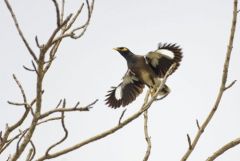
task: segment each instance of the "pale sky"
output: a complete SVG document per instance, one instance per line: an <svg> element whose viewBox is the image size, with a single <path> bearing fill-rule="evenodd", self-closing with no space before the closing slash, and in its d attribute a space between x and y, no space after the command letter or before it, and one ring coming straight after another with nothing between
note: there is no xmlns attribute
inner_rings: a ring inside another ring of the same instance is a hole
<svg viewBox="0 0 240 161"><path fill-rule="evenodd" d="M44 80L44 92L43 112L55 107L60 99L67 98L67 106L74 106L78 100L84 106L99 98L98 103L88 112L66 114L66 125L69 131L69 138L62 147L67 147L108 129L116 125L124 108L114 110L106 106L104 102L105 96L110 87L118 85L127 69L126 63L122 56L111 48L121 46L128 47L132 52L140 55L156 49L158 42L178 43L182 48L184 56L183 60L178 70L166 81L171 90L170 95L163 100L153 104L149 111L149 132L152 142L152 149L149 161L176 161L181 159L188 147L186 134L190 133L192 140L197 131L196 118L201 124L211 109L216 98L221 79L222 69L229 37L232 14L233 2L228 0L203 0L199 1L187 0L170 0L166 1L154 0L124 0L118 1L114 0L96 1L93 16L89 27L83 38L76 40L66 39L59 49L56 60ZM0 40L1 44L0 75L0 105L1 109L0 118L0 131L4 129L6 123L12 124L22 113L21 107L15 107L7 104L7 100L21 102L21 94L12 77L13 72L22 83L29 100L32 100L35 93L35 75L23 69L22 65L31 66L31 59L16 30L9 12L2 0L0 6ZM225 92L222 101L216 114L201 138L195 150L188 160L193 161L200 161L204 160L223 145L240 136L240 104L239 100L240 90L239 82L240 78L239 70L240 50L239 44L240 40L238 26L229 71L229 83L234 80L239 80L232 88ZM143 118L142 116L114 134L61 157L51 160L56 161L76 161L80 160L89 161L103 160L108 161L138 161L142 160L147 147L144 136L143 127ZM56 26L55 13L55 8L50 0L39 1L23 0L10 0L17 17L21 28L33 49L37 52L34 37L38 36L40 42L45 42ZM62 137L63 135L60 123L52 122L39 127L32 139L38 148L37 156L43 154L47 147ZM240 145L223 154L217 161L240 161ZM134 102L126 107L127 111L124 118L126 118L138 110L141 106L146 91ZM79 7L82 1L70 0L66 2L66 12L70 13ZM15 147L8 150L4 155L0 156L0 160L5 160Z"/></svg>

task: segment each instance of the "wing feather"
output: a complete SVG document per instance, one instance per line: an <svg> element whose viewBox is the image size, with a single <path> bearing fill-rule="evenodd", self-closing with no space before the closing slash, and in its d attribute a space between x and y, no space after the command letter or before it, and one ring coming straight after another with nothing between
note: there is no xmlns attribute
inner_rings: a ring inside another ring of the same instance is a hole
<svg viewBox="0 0 240 161"><path fill-rule="evenodd" d="M182 59L182 50L178 45L174 44L170 44L166 43L162 44L161 43L158 45L158 49L156 51L152 51L150 52L146 55L146 59L148 63L156 74L160 77L163 78L166 73L171 66L172 64L176 63L176 67L172 72L171 74L178 68ZM173 57L167 56L169 55L164 54L164 50L166 50L172 53L173 53Z"/></svg>
<svg viewBox="0 0 240 161"><path fill-rule="evenodd" d="M110 90L109 90L105 100L107 105L115 109L121 106L123 106L123 107L134 101L138 95L142 93L144 86L144 84L138 80L138 79L131 71L127 71L127 72L123 78L122 82L116 87L114 87ZM116 92L117 88L120 88L122 94L122 98L116 98Z"/></svg>

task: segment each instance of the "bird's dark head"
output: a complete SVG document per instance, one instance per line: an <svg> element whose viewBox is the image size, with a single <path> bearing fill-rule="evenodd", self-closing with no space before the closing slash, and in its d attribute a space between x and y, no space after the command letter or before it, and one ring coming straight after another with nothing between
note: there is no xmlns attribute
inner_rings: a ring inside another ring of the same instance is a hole
<svg viewBox="0 0 240 161"><path fill-rule="evenodd" d="M124 58L128 58L130 56L134 54L127 48L125 47L116 47L118 48L113 48L113 50L115 50L119 52Z"/></svg>

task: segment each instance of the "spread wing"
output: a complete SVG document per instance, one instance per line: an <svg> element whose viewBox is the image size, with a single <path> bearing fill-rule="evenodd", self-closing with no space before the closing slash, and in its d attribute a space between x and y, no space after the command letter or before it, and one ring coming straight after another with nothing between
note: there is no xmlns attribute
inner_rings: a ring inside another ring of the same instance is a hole
<svg viewBox="0 0 240 161"><path fill-rule="evenodd" d="M107 98L105 99L106 103L109 107L116 108L123 106L123 107L127 105L136 99L137 96L142 93L144 86L145 85L141 82L139 80L129 69L126 74L124 76L121 83L116 87L112 87L112 88L108 93L106 96Z"/></svg>
<svg viewBox="0 0 240 161"><path fill-rule="evenodd" d="M166 44L168 43L162 44L160 43L157 50L149 52L145 57L147 62L151 67L156 74L160 77L164 77L164 76L172 64L176 63L176 68L172 71L171 75L178 67L182 59L182 51L180 47L178 45L174 44ZM172 54L172 56L166 55L168 54Z"/></svg>

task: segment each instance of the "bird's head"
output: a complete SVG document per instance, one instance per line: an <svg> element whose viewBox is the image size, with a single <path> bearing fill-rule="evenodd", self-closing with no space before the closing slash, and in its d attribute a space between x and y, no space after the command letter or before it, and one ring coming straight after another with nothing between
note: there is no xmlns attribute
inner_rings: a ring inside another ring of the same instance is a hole
<svg viewBox="0 0 240 161"><path fill-rule="evenodd" d="M123 57L127 58L131 55L133 54L128 48L124 47L116 47L118 48L113 48L113 50L115 50L119 52Z"/></svg>

